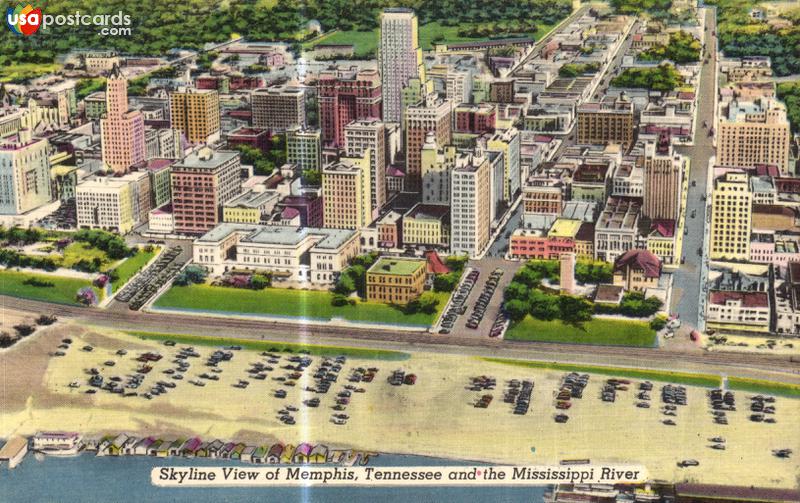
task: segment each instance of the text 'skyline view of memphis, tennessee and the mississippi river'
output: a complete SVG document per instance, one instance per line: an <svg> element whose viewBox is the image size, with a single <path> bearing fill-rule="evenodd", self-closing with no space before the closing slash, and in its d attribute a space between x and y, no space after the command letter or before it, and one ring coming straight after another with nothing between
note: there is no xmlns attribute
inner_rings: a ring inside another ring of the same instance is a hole
<svg viewBox="0 0 800 503"><path fill-rule="evenodd" d="M685 503L800 502L800 6L796 0L245 0L5 1L0 47L0 503L189 502L624 502Z"/></svg>

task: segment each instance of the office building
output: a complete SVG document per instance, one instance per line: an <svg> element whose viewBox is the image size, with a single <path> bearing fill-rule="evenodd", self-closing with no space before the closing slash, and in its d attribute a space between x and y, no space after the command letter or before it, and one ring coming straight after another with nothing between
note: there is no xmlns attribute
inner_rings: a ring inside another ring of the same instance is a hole
<svg viewBox="0 0 800 503"><path fill-rule="evenodd" d="M121 73L118 66L114 66L106 81L106 109L105 118L100 120L102 158L105 165L116 173L124 173L134 164L144 161L146 156L145 143L144 118L139 110L132 110L128 108L127 80Z"/></svg>
<svg viewBox="0 0 800 503"><path fill-rule="evenodd" d="M717 164L723 166L750 168L763 164L776 166L783 175L789 173L790 127L787 117L785 105L780 101L765 98L750 102L733 101L729 106L727 115L720 118L717 136Z"/></svg>
<svg viewBox="0 0 800 503"><path fill-rule="evenodd" d="M319 120L324 145L329 146L343 147L345 143L345 127L353 121L367 119L381 119L381 83L379 73L375 70L360 70L354 67L346 70L323 71L320 75L317 84L317 88L319 108Z"/></svg>
<svg viewBox="0 0 800 503"><path fill-rule="evenodd" d="M490 243L492 218L491 213L491 205L490 162L486 156L476 156L470 153L466 153L458 156L455 161L455 167L452 171L450 203L451 209L451 236L450 240L451 254L466 254L473 258L482 254Z"/></svg>
<svg viewBox="0 0 800 503"><path fill-rule="evenodd" d="M180 162L173 165L171 173L172 201L176 232L187 234L201 234L211 229L221 221L222 206L241 193L241 165L238 152L214 151L208 147L204 147L189 155Z"/></svg>
<svg viewBox="0 0 800 503"><path fill-rule="evenodd" d="M422 149L429 133L432 132L437 146L447 146L452 140L451 127L451 104L447 101L438 101L409 107L406 111L406 175L404 189L409 192L420 192L422 180L421 173L421 161Z"/></svg>
<svg viewBox="0 0 800 503"><path fill-rule="evenodd" d="M104 176L82 182L76 188L76 205L77 227L83 229L100 229L125 234L131 231L140 224L147 222L151 206L150 193L151 189L149 175L145 172L133 172L120 177Z"/></svg>
<svg viewBox="0 0 800 503"><path fill-rule="evenodd" d="M709 239L709 252L711 260L749 260L752 209L752 195L749 188L748 175L742 172L729 172L715 180L712 195L711 220Z"/></svg>
<svg viewBox="0 0 800 503"><path fill-rule="evenodd" d="M299 86L284 85L254 90L251 95L252 126L256 128L268 129L272 131L284 131L296 127L306 128L305 99L305 90Z"/></svg>
<svg viewBox="0 0 800 503"><path fill-rule="evenodd" d="M286 134L287 163L296 165L302 170L308 170L319 171L322 165L321 130L313 129L302 129L297 126L288 130Z"/></svg>
<svg viewBox="0 0 800 503"><path fill-rule="evenodd" d="M425 260L408 258L392 257L382 257L374 263L366 273L366 292L368 301L398 304L404 305L423 294L427 267Z"/></svg>
<svg viewBox="0 0 800 503"><path fill-rule="evenodd" d="M634 121L634 105L622 92L619 98L607 96L600 101L583 103L577 107L577 143L583 145L604 145L612 143L621 145L624 150L628 150L633 145Z"/></svg>
<svg viewBox="0 0 800 503"><path fill-rule="evenodd" d="M35 209L53 200L52 188L50 178L50 166L48 150L48 141L43 139L32 139L29 130L21 130L17 136L5 138L0 144L0 214L7 215L19 215Z"/></svg>
<svg viewBox="0 0 800 503"><path fill-rule="evenodd" d="M386 150L386 129L383 122L377 119L365 119L349 123L344 129L345 149L348 156L355 157L363 155L365 151L370 151L370 196L371 218L376 218L386 201L386 161L387 157Z"/></svg>
<svg viewBox="0 0 800 503"><path fill-rule="evenodd" d="M342 157L339 161L324 167L322 173L322 194L325 226L329 228L352 229L358 229L368 226L372 220L371 214L370 177L371 151L366 149L360 157Z"/></svg>
<svg viewBox="0 0 800 503"><path fill-rule="evenodd" d="M655 144L648 143L645 150L644 165L644 187L642 215L653 220L677 220L680 208L683 177L683 168L684 160L682 156L676 152L670 152L665 155L656 153Z"/></svg>
<svg viewBox="0 0 800 503"><path fill-rule="evenodd" d="M220 105L218 92L214 90L203 90L187 89L174 92L170 95L170 116L172 128L180 130L190 143L199 144L207 144L219 139L220 131Z"/></svg>
<svg viewBox="0 0 800 503"><path fill-rule="evenodd" d="M403 118L402 99L403 88L408 85L410 79L417 78L422 82L426 82L424 65L418 39L418 20L413 10L405 8L386 8L381 15L381 22L379 56L379 67L382 83L383 105L383 121L388 122L401 122Z"/></svg>

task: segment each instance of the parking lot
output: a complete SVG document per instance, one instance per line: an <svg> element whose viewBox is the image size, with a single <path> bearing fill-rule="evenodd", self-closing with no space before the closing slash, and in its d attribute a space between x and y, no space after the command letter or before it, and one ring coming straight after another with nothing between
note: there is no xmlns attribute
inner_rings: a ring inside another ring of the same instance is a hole
<svg viewBox="0 0 800 503"><path fill-rule="evenodd" d="M513 277L521 263L507 261L500 259L485 258L478 262L468 262L467 267L476 272L467 271L452 298L451 305L455 304L457 309L453 311L449 306L442 320L448 323L447 316L452 313L457 314L456 318L451 318L452 327L448 329L451 335L470 337L490 337L493 333L496 338L502 335L496 324L498 316L502 316L501 310L504 291ZM477 274L474 285L467 291L459 291L465 283L470 281L470 274ZM459 304L457 299L466 293L466 300Z"/></svg>
<svg viewBox="0 0 800 503"><path fill-rule="evenodd" d="M160 254L156 261L132 279L115 297L116 304L126 304L132 310L138 310L157 293L157 291L170 281L178 272L186 261L183 248L175 246L171 246Z"/></svg>

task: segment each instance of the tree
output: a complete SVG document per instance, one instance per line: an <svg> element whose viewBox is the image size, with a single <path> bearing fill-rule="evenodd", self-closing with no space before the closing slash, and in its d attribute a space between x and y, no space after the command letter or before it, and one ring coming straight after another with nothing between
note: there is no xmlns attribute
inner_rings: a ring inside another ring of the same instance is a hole
<svg viewBox="0 0 800 503"><path fill-rule="evenodd" d="M530 293L529 302L531 315L537 319L546 320L552 320L558 317L560 313L558 301L558 296L546 293L534 288Z"/></svg>
<svg viewBox="0 0 800 503"><path fill-rule="evenodd" d="M504 305L504 310L513 321L518 321L522 319L530 312L531 308L530 304L527 301L519 299L513 299L508 301Z"/></svg>
<svg viewBox="0 0 800 503"><path fill-rule="evenodd" d="M316 187L321 186L321 172L317 170L303 170L302 175L302 181L303 185Z"/></svg>
<svg viewBox="0 0 800 503"><path fill-rule="evenodd" d="M0 348L5 348L9 347L14 344L15 340L9 333L4 331L5 332L0 333Z"/></svg>
<svg viewBox="0 0 800 503"><path fill-rule="evenodd" d="M339 275L339 276L335 284L333 292L340 295L348 295L355 291L356 289L355 281L353 279L349 274L343 273Z"/></svg>
<svg viewBox="0 0 800 503"><path fill-rule="evenodd" d="M659 331L666 327L667 319L662 314L653 318L650 322L650 328L656 331Z"/></svg>
<svg viewBox="0 0 800 503"><path fill-rule="evenodd" d="M593 308L592 304L585 298L568 295L561 295L558 299L558 303L560 314L560 319L565 322L575 324L591 320L592 316Z"/></svg>
<svg viewBox="0 0 800 503"><path fill-rule="evenodd" d="M506 289L504 293L504 299L507 301L514 300L527 301L529 297L530 293L530 288L526 285L522 283L516 282L511 282Z"/></svg>
<svg viewBox="0 0 800 503"><path fill-rule="evenodd" d="M208 273L206 269L200 266L190 265L185 268L179 273L174 282L175 285L182 286L186 286L192 283L197 284L205 283Z"/></svg>
<svg viewBox="0 0 800 503"><path fill-rule="evenodd" d="M270 286L271 286L271 277L267 275L261 274L254 274L251 278L250 284L252 288L258 290L262 290Z"/></svg>
<svg viewBox="0 0 800 503"><path fill-rule="evenodd" d="M434 291L439 292L452 292L455 288L460 278L460 274L458 273L452 272L447 274L438 274L434 276L433 285Z"/></svg>
<svg viewBox="0 0 800 503"><path fill-rule="evenodd" d="M426 314L433 314L436 310L436 308L439 303L439 299L431 292L424 292L419 298L419 310Z"/></svg>
<svg viewBox="0 0 800 503"><path fill-rule="evenodd" d="M35 325L25 324L18 324L13 327L19 337L26 337L32 334L36 329Z"/></svg>

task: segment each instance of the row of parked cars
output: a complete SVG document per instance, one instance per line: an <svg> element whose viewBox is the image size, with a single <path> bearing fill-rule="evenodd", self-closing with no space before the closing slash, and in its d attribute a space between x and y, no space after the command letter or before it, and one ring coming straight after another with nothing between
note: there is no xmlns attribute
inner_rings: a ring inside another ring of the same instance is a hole
<svg viewBox="0 0 800 503"><path fill-rule="evenodd" d="M183 264L178 258L182 251L180 247L170 247L161 254L155 262L131 280L119 293L115 298L120 301L128 303L131 310L138 310L164 285L179 271Z"/></svg>
<svg viewBox="0 0 800 503"><path fill-rule="evenodd" d="M498 286L499 281L503 274L502 270L498 268L493 271L486 282L480 295L474 307L466 326L472 329L477 329L482 320L491 299Z"/></svg>
<svg viewBox="0 0 800 503"><path fill-rule="evenodd" d="M440 334L448 334L452 329L458 316L465 313L467 308L466 301L479 276L479 271L472 269L467 274L463 282L462 282L453 296L449 307L443 318L441 325L442 327L439 331Z"/></svg>

